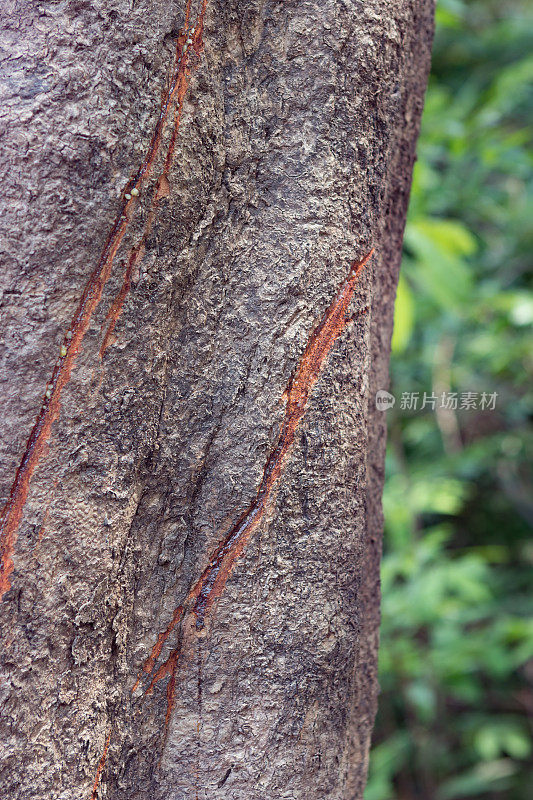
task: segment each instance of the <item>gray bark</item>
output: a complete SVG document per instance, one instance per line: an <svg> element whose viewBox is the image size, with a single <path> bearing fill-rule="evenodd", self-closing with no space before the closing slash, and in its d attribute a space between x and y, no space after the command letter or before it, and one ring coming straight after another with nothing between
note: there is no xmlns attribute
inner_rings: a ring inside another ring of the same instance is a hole
<svg viewBox="0 0 533 800"><path fill-rule="evenodd" d="M121 288L127 254L139 242L171 137L173 109L169 113L151 173L132 202L124 237L61 394L57 417L36 456L11 543L5 521L13 509L14 483L61 347L85 287L91 279L129 182L145 157L172 69L185 2L79 0L4 2L2 6L2 222L0 496L4 509L2 628L0 795L11 800L258 798L309 800L362 798L377 693L376 660L379 614L379 562L385 421L372 402L376 389L386 387L393 305L412 166L429 63L433 0L210 0L183 111L174 154L153 221L106 351L99 357L108 312ZM155 668L131 691L152 649L232 525L253 502L285 416L284 393L316 326L349 273L350 263L376 248L357 285L348 322L325 361L263 514L201 630L178 624L166 638ZM169 672L146 693L151 679L183 637L170 720L166 723ZM193 1L190 19L197 20L200 2Z"/></svg>

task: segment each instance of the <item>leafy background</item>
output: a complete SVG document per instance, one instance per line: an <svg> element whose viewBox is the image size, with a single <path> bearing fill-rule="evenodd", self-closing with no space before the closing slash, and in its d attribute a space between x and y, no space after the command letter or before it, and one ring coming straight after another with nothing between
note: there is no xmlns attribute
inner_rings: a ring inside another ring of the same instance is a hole
<svg viewBox="0 0 533 800"><path fill-rule="evenodd" d="M530 255L533 243L532 161L533 105L533 3L441 0L437 10L437 27L432 70L416 164L396 309L391 389L398 401L388 413L389 439L385 504L386 527L382 579L383 596L380 665L381 694L365 800L458 800L462 798L525 800L533 797L532 731L533 723L533 499L532 485L533 349L532 345L533 299ZM443 391L497 393L495 410L401 410L403 392L441 395Z"/></svg>

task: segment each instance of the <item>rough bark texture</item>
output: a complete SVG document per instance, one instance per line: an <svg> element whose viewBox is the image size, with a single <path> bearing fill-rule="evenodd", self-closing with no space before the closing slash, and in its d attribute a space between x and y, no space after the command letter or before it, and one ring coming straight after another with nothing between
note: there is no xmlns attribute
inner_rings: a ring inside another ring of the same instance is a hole
<svg viewBox="0 0 533 800"><path fill-rule="evenodd" d="M2 6L2 177L1 367L0 495L4 508L3 560L0 795L11 800L260 798L361 799L377 693L378 575L385 421L372 402L376 389L386 386L393 304L414 151L429 62L433 7L431 0L209 0L203 31L180 36L186 2L83 0L5 2ZM190 625L191 612L170 630L152 671L145 660L232 525L253 503L285 417L286 390L313 331L348 275L351 263L375 246L375 255L358 280L348 322L330 349L260 520L200 630ZM139 198L121 199L146 155L179 49L190 34L190 78L173 155L165 166L175 112L189 80L184 73L158 142L151 174L139 181ZM124 234L99 302L78 330L71 321L124 203ZM37 444L23 491L12 487L40 408L57 419ZM44 394L58 356L61 384ZM144 237L144 252L130 250L140 242L151 205L154 222ZM110 308L117 323L100 357ZM9 532L6 520L18 501L22 519ZM197 0L189 12L192 25L202 13ZM68 353L70 328L79 354Z"/></svg>

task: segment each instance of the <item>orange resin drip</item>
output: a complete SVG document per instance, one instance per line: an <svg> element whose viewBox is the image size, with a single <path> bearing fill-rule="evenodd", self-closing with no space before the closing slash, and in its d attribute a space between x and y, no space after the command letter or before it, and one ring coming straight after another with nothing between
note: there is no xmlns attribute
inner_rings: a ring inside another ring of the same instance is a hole
<svg viewBox="0 0 533 800"><path fill-rule="evenodd" d="M157 641L143 667L143 672L151 673L167 639L178 623L184 620L184 630L180 643L155 673L145 693L150 693L157 682L170 674L170 679L167 688L167 710L165 718L165 730L168 725L175 702L177 663L186 643L204 627L206 616L215 601L222 593L237 558L241 555L262 517L275 484L280 477L287 454L294 440L297 428L305 412L310 393L319 376L325 361L335 342L347 323L347 311L352 298L359 275L373 254L373 249L362 259L352 264L350 271L332 303L311 335L298 366L289 383L286 392L286 409L278 440L267 461L260 486L253 502L232 527L215 550L201 576L189 592L183 604L179 606L166 630L159 634ZM139 685L140 675L133 689Z"/></svg>
<svg viewBox="0 0 533 800"><path fill-rule="evenodd" d="M201 9L193 34L187 34L191 2L188 0L185 16L187 30L179 37L169 88L164 97L155 128L142 164L125 188L121 205L106 241L100 258L87 283L63 343L35 423L31 432L7 500L0 513L0 601L11 586L10 577L14 568L13 555L17 532L22 516L34 470L43 453L54 422L59 417L61 392L70 379L74 362L111 272L116 254L130 221L129 213L135 209L136 197L127 198L133 189L140 190L149 174L160 147L165 125L171 107L177 95L178 109L164 169L163 176L168 172L174 151L183 100L189 84L191 72L188 66L189 53L191 49L199 55L203 47L202 36L207 0L203 0ZM105 350L131 284L132 270L142 254L144 240L130 255L122 288L113 305L109 315L111 321L102 346L101 353ZM144 239L152 226L158 199L157 192L145 231Z"/></svg>

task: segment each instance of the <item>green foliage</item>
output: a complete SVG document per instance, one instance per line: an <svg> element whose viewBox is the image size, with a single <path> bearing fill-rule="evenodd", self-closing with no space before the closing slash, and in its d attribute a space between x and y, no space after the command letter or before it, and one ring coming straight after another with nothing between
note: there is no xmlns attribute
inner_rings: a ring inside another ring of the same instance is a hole
<svg viewBox="0 0 533 800"><path fill-rule="evenodd" d="M380 664L381 695L365 800L504 800L525 800L532 795L533 629L533 546L530 539L533 510L531 483L533 433L530 424L533 414L531 323L533 319L532 273L529 267L533 241L533 117L527 115L533 104L533 8L526 2L440 0L433 65L418 151L396 308L391 389L398 401L389 413L389 443L384 501L386 524L382 580L383 597ZM401 409L400 398L410 392L438 396L451 392L498 393L495 409Z"/></svg>

